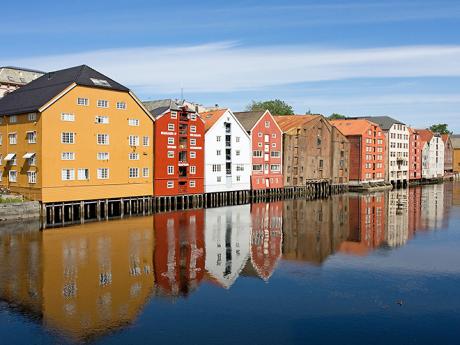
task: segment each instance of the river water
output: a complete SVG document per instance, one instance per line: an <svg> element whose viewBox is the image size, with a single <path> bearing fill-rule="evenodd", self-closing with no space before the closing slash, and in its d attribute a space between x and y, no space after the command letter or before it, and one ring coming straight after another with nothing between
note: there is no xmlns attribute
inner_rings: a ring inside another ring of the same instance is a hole
<svg viewBox="0 0 460 345"><path fill-rule="evenodd" d="M460 184L447 183L375 194L346 194L315 201L295 200L158 214L153 216L86 224L41 232L35 231L36 224L24 224L22 230L2 229L0 236L0 344L61 344L74 343L109 344L292 344L460 344Z"/></svg>

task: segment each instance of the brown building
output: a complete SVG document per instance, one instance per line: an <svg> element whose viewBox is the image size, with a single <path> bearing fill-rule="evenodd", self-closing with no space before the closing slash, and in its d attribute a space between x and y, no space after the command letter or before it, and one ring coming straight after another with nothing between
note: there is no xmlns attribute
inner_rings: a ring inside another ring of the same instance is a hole
<svg viewBox="0 0 460 345"><path fill-rule="evenodd" d="M332 147L331 162L332 172L331 181L332 185L337 185L348 184L349 180L350 156L350 143L345 135L337 128L333 126L332 129Z"/></svg>
<svg viewBox="0 0 460 345"><path fill-rule="evenodd" d="M445 149L444 156L444 169L445 175L448 175L453 173L453 147L451 139L451 136L448 134L442 134L442 139L444 143L444 151Z"/></svg>
<svg viewBox="0 0 460 345"><path fill-rule="evenodd" d="M348 144L346 140L339 132L333 133L333 128L329 122L321 115L287 115L283 116L274 116L283 133L283 177L285 186L304 186L308 183L326 182L331 184L341 180L345 183L348 179L348 159L346 159L348 152ZM332 163L333 158L338 158L337 165ZM337 153L333 153L335 149Z"/></svg>

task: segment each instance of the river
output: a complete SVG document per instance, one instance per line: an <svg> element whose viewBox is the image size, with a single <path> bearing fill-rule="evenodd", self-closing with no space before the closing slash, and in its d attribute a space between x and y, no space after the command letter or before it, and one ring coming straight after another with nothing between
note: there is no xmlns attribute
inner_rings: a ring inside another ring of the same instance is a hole
<svg viewBox="0 0 460 345"><path fill-rule="evenodd" d="M460 314L460 184L447 183L374 194L343 194L320 200L294 200L156 214L152 216L91 223L40 232L35 230L38 224L24 224L22 229L0 231L0 331L2 344L65 344L80 343L103 344L294 344L459 344Z"/></svg>

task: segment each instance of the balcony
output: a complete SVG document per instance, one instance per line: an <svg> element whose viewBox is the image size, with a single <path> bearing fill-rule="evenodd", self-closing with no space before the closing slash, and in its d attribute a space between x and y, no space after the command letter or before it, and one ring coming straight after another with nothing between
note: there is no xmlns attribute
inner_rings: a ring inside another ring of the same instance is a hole
<svg viewBox="0 0 460 345"><path fill-rule="evenodd" d="M188 133L188 126L183 124L180 124L179 127L179 135L184 136L186 136Z"/></svg>
<svg viewBox="0 0 460 345"><path fill-rule="evenodd" d="M231 161L231 149L226 149L226 159L227 161Z"/></svg>
<svg viewBox="0 0 460 345"><path fill-rule="evenodd" d="M180 138L179 143L179 148L182 149L187 149L187 139L185 138Z"/></svg>
<svg viewBox="0 0 460 345"><path fill-rule="evenodd" d="M179 181L178 188L178 192L182 194L187 194L188 190L187 192L187 182L185 181Z"/></svg>
<svg viewBox="0 0 460 345"><path fill-rule="evenodd" d="M187 167L185 166L179 166L178 171L179 178L186 178L187 176Z"/></svg>
<svg viewBox="0 0 460 345"><path fill-rule="evenodd" d="M185 112L186 113L180 113L179 118L180 121L188 121L190 120L190 116L189 114Z"/></svg>
<svg viewBox="0 0 460 345"><path fill-rule="evenodd" d="M179 153L179 166L183 166L188 165L187 156L187 151L182 151L180 152Z"/></svg>
<svg viewBox="0 0 460 345"><path fill-rule="evenodd" d="M232 173L232 164L227 162L226 165L226 175L231 175Z"/></svg>

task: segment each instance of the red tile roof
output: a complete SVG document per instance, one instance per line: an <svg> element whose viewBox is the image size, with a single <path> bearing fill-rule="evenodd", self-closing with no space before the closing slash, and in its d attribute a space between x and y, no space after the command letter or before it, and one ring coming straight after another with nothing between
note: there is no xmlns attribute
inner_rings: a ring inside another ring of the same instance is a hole
<svg viewBox="0 0 460 345"><path fill-rule="evenodd" d="M432 138L434 134L433 133L433 132L427 129L421 129L416 131L419 133L421 141L424 142L429 142Z"/></svg>
<svg viewBox="0 0 460 345"><path fill-rule="evenodd" d="M361 135L365 133L369 128L369 127L373 125L377 125L365 119L345 119L341 120L331 120L330 123L334 126L338 128L345 136L357 135Z"/></svg>
<svg viewBox="0 0 460 345"><path fill-rule="evenodd" d="M228 109L218 109L210 111L199 114L205 123L205 132L207 132L223 115Z"/></svg>
<svg viewBox="0 0 460 345"><path fill-rule="evenodd" d="M277 115L279 116L274 116L275 120L283 132L285 132L294 128L297 128L303 126L304 124L320 117L322 115Z"/></svg>

